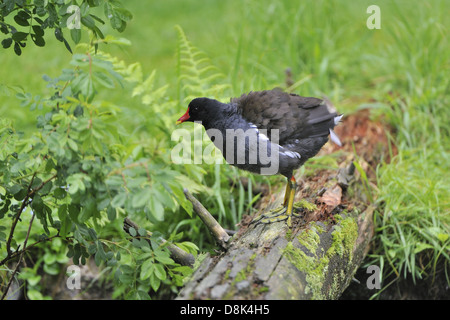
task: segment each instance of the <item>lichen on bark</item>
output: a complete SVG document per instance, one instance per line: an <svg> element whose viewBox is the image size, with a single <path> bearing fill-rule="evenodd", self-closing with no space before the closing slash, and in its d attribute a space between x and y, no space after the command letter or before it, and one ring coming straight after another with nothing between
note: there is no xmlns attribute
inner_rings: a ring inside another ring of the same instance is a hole
<svg viewBox="0 0 450 320"><path fill-rule="evenodd" d="M340 257L347 256L350 265L353 255L353 246L358 235L358 227L354 217L348 216L344 218L341 216L336 215L338 223L334 228L331 234L332 238L332 242L326 252L322 252L324 247L321 243L321 239L320 235L324 233L324 229L321 225L313 223L309 229L305 230L296 237L300 247L295 246L291 240L281 252L296 269L305 274L307 285L305 288L305 295L311 295L311 299L325 299L322 289L326 278L328 269L330 266L330 259L337 253ZM334 277L331 284L332 288L338 286L336 277Z"/></svg>

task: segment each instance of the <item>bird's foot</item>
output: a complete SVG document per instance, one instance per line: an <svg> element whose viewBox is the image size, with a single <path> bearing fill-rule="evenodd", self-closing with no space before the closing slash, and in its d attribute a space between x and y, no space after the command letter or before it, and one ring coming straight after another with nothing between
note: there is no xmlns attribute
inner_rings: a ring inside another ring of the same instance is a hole
<svg viewBox="0 0 450 320"><path fill-rule="evenodd" d="M251 223L256 225L261 224L267 224L288 220L288 222L290 221L290 217L292 216L299 217L300 215L294 212L293 211L291 215L287 214L287 207L280 207L278 208L270 211L255 218Z"/></svg>
<svg viewBox="0 0 450 320"><path fill-rule="evenodd" d="M259 216L252 220L251 224L255 223L256 225L261 223L263 224L267 224L280 221L283 221L287 219L287 215L285 215L287 208L285 207L279 207L266 213Z"/></svg>

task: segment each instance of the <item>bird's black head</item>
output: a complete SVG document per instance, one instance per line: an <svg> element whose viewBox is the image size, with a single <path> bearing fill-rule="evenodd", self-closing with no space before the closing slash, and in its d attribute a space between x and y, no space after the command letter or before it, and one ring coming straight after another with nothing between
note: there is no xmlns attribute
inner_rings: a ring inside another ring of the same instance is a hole
<svg viewBox="0 0 450 320"><path fill-rule="evenodd" d="M209 123L219 115L222 108L223 104L216 100L207 98L195 98L190 102L187 110L185 114L181 117L180 117L176 123L179 124L186 121L194 122L197 121L201 121L204 126Z"/></svg>

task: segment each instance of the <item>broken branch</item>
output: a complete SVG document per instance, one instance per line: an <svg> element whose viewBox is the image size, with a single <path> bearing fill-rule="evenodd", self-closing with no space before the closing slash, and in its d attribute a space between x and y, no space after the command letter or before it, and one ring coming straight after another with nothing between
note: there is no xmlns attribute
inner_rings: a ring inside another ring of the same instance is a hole
<svg viewBox="0 0 450 320"><path fill-rule="evenodd" d="M225 249L227 248L228 244L227 244L230 237L227 232L223 229L217 221L199 201L186 189L184 189L184 193L186 197L193 205L194 210L206 226L220 246Z"/></svg>
<svg viewBox="0 0 450 320"><path fill-rule="evenodd" d="M168 243L167 246L171 257L175 262L185 266L193 266L195 261L193 254L188 253L172 243ZM123 227L124 231L131 235L130 232L130 228L134 228L137 232L140 228L138 225L127 217L124 220L124 225ZM168 241L160 237L159 239L163 245ZM145 230L148 237L152 236L152 232ZM151 241L150 240L146 238L147 241Z"/></svg>

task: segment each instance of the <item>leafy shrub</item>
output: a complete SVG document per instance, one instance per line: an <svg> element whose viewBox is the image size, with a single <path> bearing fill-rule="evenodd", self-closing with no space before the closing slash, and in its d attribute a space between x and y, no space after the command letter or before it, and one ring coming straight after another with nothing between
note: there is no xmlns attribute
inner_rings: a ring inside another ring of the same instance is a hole
<svg viewBox="0 0 450 320"><path fill-rule="evenodd" d="M115 269L116 280L128 287L128 297L144 297L142 286L145 282L148 289L157 290L162 281L181 285L183 277L189 274L190 268L182 267L169 258L168 250L155 238L149 242L135 239L130 243L124 235L117 241L101 237L104 228L127 215L133 217L144 217L153 222L162 221L166 212L176 213L182 208L191 214L191 206L184 196L179 172L175 171L170 161L168 144L155 150L152 140L162 135L155 127L147 134L148 142L141 144L143 132L133 133L124 127L121 118L126 111L108 101L96 99L99 92L124 87L131 88L134 96L141 97L144 104L162 107L167 106L163 88L152 90L151 80L154 74L144 80L138 64L129 66L101 52L94 54L93 47L83 54L74 54L70 63L73 68L63 69L60 76L55 78L43 77L55 94L47 98L17 93L22 106L45 111L38 118L36 132L29 137L24 137L12 127L10 122L3 119L0 131L0 142L2 146L0 153L0 220L9 227L1 229L0 245L6 254L3 263L27 249L16 241L16 228L18 224L29 223L30 227L35 217L41 223L44 239L52 240L56 235L68 244L68 254L75 264L85 263L88 257L93 256L97 265L104 264ZM124 259L124 252L131 254L138 247L142 252L135 258ZM196 246L185 243L184 247L196 253ZM29 213L33 214L31 219L22 219ZM160 114L159 121L167 121ZM37 234L31 234L30 238L36 238ZM136 282L130 286L130 281Z"/></svg>
<svg viewBox="0 0 450 320"><path fill-rule="evenodd" d="M112 28L121 32L125 30L128 21L132 20L132 14L124 8L119 0L108 1L102 0L83 0L78 5L76 1L69 2L62 0L36 0L32 2L24 0L4 0L0 5L0 31L7 36L1 43L4 49L12 47L17 55L22 55L22 48L26 47L27 41L31 38L35 45L41 47L45 46L44 34L50 29L54 29L55 38L59 41L63 42L67 49L72 52L71 48L63 33L63 29L69 28L71 38L75 44L80 43L81 35L81 27L83 26L90 30L95 39L105 39L104 35L97 25L104 25L105 21L92 12L92 8L102 7L105 15L109 20ZM13 15L14 22L8 20Z"/></svg>

